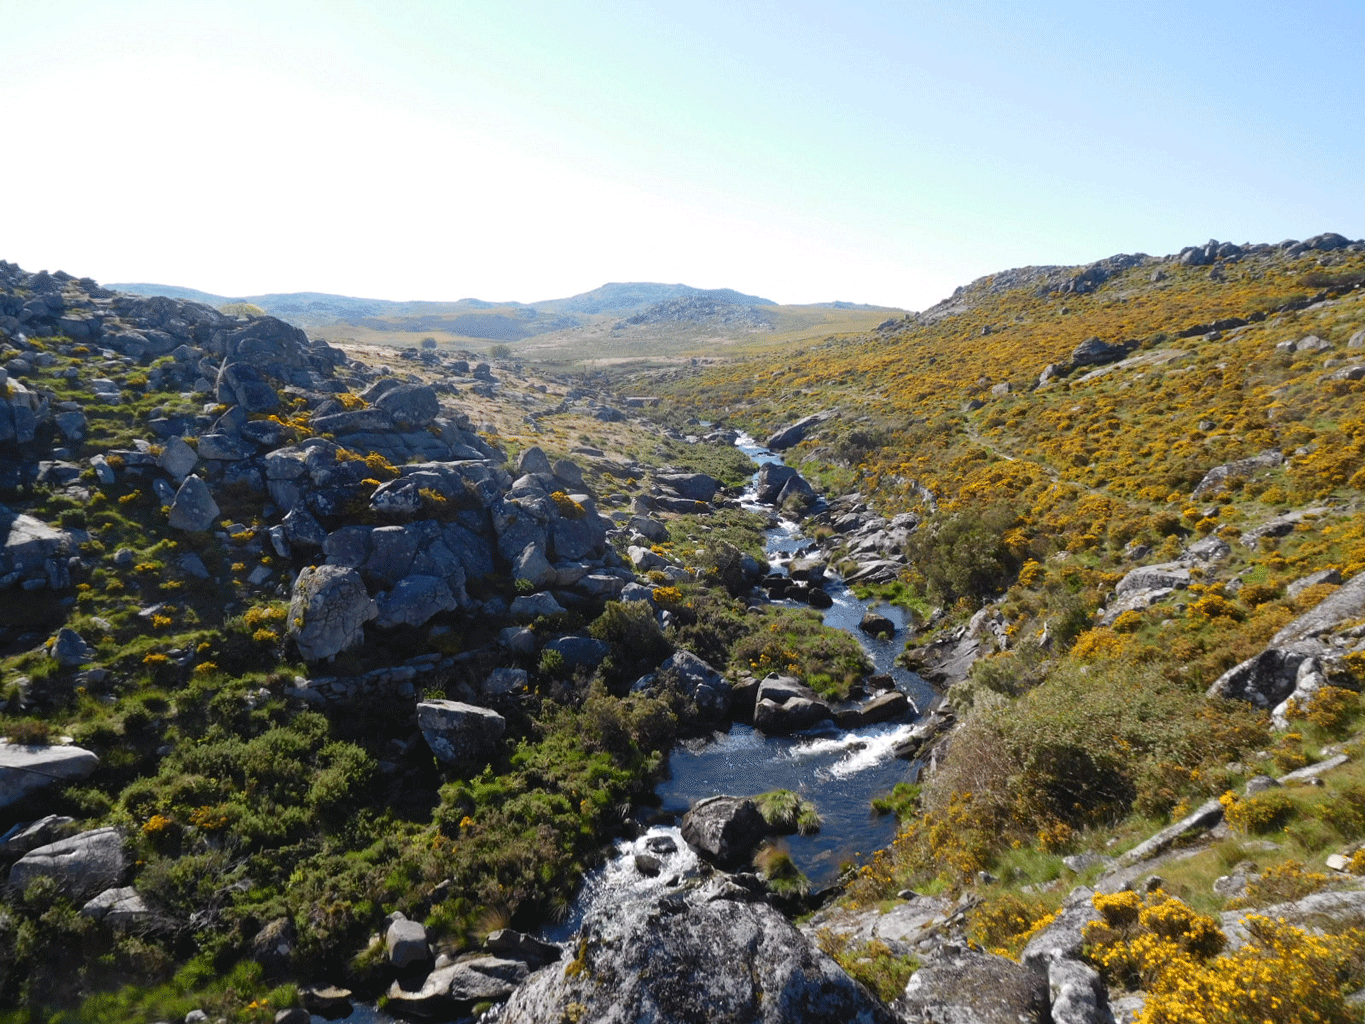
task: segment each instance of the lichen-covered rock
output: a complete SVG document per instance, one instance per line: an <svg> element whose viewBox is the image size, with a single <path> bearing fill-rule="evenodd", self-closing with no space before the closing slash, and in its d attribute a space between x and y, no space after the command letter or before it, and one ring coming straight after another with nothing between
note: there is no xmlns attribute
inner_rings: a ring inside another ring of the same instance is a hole
<svg viewBox="0 0 1365 1024"><path fill-rule="evenodd" d="M432 423L440 412L439 403L434 390L428 385L399 385L386 391L376 399L375 406L389 414L400 429L407 430L420 429Z"/></svg>
<svg viewBox="0 0 1365 1024"><path fill-rule="evenodd" d="M296 643L301 656L307 661L327 659L363 641L365 623L376 617L379 609L366 591L362 578L355 569L336 565L323 565L302 569L293 584L293 595L288 615L289 633Z"/></svg>
<svg viewBox="0 0 1365 1024"><path fill-rule="evenodd" d="M376 600L377 614L374 621L376 626L387 629L402 625L417 626L424 624L437 614L454 610L461 605L445 581L436 577L424 575L412 575L402 580L390 590L378 596Z"/></svg>
<svg viewBox="0 0 1365 1024"><path fill-rule="evenodd" d="M1031 970L1004 957L948 946L942 949L911 977L903 994L893 1005L899 1019L907 1024L1044 1024L1049 1021L1049 994L1046 974Z"/></svg>
<svg viewBox="0 0 1365 1024"><path fill-rule="evenodd" d="M219 517L221 510L214 500L207 484L196 475L189 475L181 484L169 509L169 523L171 527L188 532L199 532L209 529Z"/></svg>
<svg viewBox="0 0 1365 1024"><path fill-rule="evenodd" d="M723 1021L735 1024L892 1024L895 1019L886 1008L795 929L779 912L737 886L718 885L655 899L608 904L589 915L580 932L573 957L532 975L512 996L499 1017L501 1024L532 1024L569 1019L605 1024Z"/></svg>

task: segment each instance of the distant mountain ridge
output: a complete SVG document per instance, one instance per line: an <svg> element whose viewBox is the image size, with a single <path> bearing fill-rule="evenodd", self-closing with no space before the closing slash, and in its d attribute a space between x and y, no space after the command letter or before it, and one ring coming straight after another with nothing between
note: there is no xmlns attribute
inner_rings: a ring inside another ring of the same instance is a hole
<svg viewBox="0 0 1365 1024"><path fill-rule="evenodd" d="M146 296L160 295L217 306L238 302L252 303L270 314L307 328L340 321L357 322L373 328L387 318L430 319L433 326L415 329L452 330L475 328L474 337L523 337L579 325L576 317L606 314L628 315L665 300L685 298L701 298L747 306L777 305L771 300L730 289L701 289L682 284L629 282L609 283L591 291L572 296L529 303L495 302L473 298L450 301L373 299L315 292L275 293L244 296L225 296L185 287L152 283L113 283L111 289ZM495 333L489 333L468 315L496 312L500 322Z"/></svg>

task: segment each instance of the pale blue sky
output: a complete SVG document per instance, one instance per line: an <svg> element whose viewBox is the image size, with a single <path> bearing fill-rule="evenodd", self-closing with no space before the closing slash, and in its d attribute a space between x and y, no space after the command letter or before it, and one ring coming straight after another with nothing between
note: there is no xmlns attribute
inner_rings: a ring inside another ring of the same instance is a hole
<svg viewBox="0 0 1365 1024"><path fill-rule="evenodd" d="M1365 236L1365 2L769 3L292 2L0 0L0 110L5 111L0 259L111 280L161 281L232 295L305 289L389 298L542 300L587 290L610 280L654 280L743 289L787 303L838 299L922 308L982 274L1029 263L1083 263L1125 250L1162 254L1205 240L1273 241L1331 230Z"/></svg>

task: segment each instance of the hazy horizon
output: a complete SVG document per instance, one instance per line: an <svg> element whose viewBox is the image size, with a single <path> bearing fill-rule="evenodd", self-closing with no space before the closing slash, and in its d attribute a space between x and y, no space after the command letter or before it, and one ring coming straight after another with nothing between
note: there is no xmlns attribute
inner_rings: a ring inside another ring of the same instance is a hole
<svg viewBox="0 0 1365 1024"><path fill-rule="evenodd" d="M228 296L311 291L408 301L453 295L523 303L578 294L612 281L684 281L697 288L734 288L788 305L843 301L923 310L974 278L1021 265L1087 263L1120 252L1170 253L1208 239L1271 242L1329 231L1365 236L1365 202L1357 186L1365 142L1354 130L1361 90L1354 68L1365 33L1365 7L1341 0L1312 9L1222 1L1136 5L972 3L695 3L682 8L609 0L585 6L540 2L226 2L0 0L1 104L24 126L21 143L0 172L11 198L1 259L113 281L168 283Z"/></svg>

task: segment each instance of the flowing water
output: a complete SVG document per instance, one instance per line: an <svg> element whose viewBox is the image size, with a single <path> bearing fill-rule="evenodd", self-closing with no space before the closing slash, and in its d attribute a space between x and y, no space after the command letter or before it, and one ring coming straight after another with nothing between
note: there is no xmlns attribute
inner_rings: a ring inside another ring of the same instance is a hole
<svg viewBox="0 0 1365 1024"><path fill-rule="evenodd" d="M667 777L656 789L664 811L681 817L693 801L712 795L752 795L778 788L791 789L814 803L824 822L818 834L792 837L782 839L794 861L817 889L835 881L845 863L888 844L895 834L895 817L874 815L870 799L911 778L912 765L891 755L896 743L908 735L913 722L879 724L846 732L832 723L797 736L768 736L740 723L708 739L681 743L669 756ZM918 709L927 710L935 698L934 690L916 675L896 665L895 658L904 647L906 615L899 607L879 606L875 610L897 625L895 636L883 639L866 636L858 627L869 607L835 576L823 586L835 603L822 614L826 625L846 631L860 641L878 673L887 673ZM782 519L767 534L768 559L776 570L783 571L792 558L814 547L793 521ZM622 853L602 870L619 881L633 873L633 846L622 844ZM579 899L575 920L612 889L589 878ZM781 462L780 458L742 435L737 446L757 462ZM740 501L749 509L771 515L772 509L756 504L753 483Z"/></svg>

